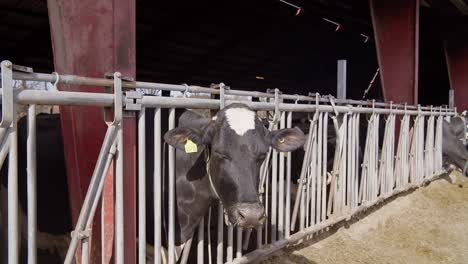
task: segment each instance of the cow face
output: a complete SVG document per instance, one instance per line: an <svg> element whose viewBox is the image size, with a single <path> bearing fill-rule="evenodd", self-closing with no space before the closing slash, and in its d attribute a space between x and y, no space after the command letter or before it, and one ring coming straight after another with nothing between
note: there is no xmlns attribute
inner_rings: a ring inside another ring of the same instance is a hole
<svg viewBox="0 0 468 264"><path fill-rule="evenodd" d="M210 154L209 169L213 187L209 187L214 196L218 195L224 205L231 223L243 227L253 227L262 224L264 217L264 206L260 203L258 190L260 177L260 167L263 162L270 147L282 152L292 151L302 146L305 141L305 136L299 128L278 130L269 132L253 111L243 104L232 104L221 111L201 129L195 129L187 127L178 127L166 133L165 138L167 143L183 151L188 139L197 144L198 150L208 148Z"/></svg>

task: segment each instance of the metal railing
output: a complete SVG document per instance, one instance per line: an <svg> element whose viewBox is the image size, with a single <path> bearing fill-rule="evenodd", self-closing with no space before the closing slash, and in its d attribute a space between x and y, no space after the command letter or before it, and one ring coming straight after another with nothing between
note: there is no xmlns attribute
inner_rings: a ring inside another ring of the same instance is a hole
<svg viewBox="0 0 468 264"><path fill-rule="evenodd" d="M0 125L0 167L9 153L8 190L8 264L19 264L18 191L18 158L15 110L16 105L29 105L28 118L27 180L28 192L28 263L36 263L36 172L35 105L88 105L114 108L114 121L108 123L108 128L72 238L65 261L70 264L75 257L77 247L82 246L82 263L89 262L89 230L103 190L104 179L112 161L116 163L116 221L115 258L117 263L122 263L125 252L123 245L123 178L122 141L124 136L121 123L123 111L138 111L138 151L139 212L138 257L139 263L146 263L146 216L148 209L146 205L146 121L147 109L153 108L154 146L154 224L154 263L161 263L161 247L168 248L168 263L176 263L174 235L175 191L175 152L171 146L168 150L168 218L163 217L162 181L164 156L162 145L162 109L169 108L168 129L176 127L175 108L208 109L219 109L229 104L240 102L254 110L271 112L274 117L270 122L269 129L293 127L293 115L307 112L309 132L301 168L292 168L292 155L270 150L260 172L260 193L267 212L267 221L254 232L231 226L225 226L222 205L211 209L199 226L196 246L198 263L215 260L219 263L246 263L306 238L323 229L344 220L396 194L424 184L443 172L442 161L442 123L444 118L456 115L455 111L446 107L426 107L370 101L336 100L331 97L292 95L282 94L277 90L273 93L232 90L222 85L218 89L195 86L127 81L117 72L112 79L15 71L10 61L3 61L1 65L2 90L2 121ZM96 93L28 90L13 90L13 80L29 80L65 84L113 87L114 93ZM146 89L213 94L221 99L204 99L160 96L146 96L135 91L136 87ZM360 124L367 120L364 154L360 155ZM186 263L194 237L186 242L179 262ZM294 169L301 170L294 198L292 174ZM216 245L212 245L210 229L212 224L218 227ZM385 122L382 149L379 143L379 122ZM243 96L260 100L228 100L229 95ZM328 167L328 155L333 150L334 154L332 169ZM161 223L168 220L168 233L164 235ZM218 221L212 221L210 213L218 209ZM328 140L330 133L334 133L336 139L333 145ZM167 245L162 245L162 236L168 236ZM256 249L251 248L256 240Z"/></svg>

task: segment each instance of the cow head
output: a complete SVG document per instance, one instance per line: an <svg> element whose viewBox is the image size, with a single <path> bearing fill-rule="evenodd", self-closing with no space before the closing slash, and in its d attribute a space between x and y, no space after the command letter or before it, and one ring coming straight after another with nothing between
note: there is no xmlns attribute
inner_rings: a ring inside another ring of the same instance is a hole
<svg viewBox="0 0 468 264"><path fill-rule="evenodd" d="M184 150L188 140L197 143L198 154L205 148L209 150L210 158L208 166L213 186L209 187L214 197L218 195L226 210L231 223L243 227L253 227L262 224L265 214L265 210L259 199L258 189L260 168L270 147L282 152L287 152L295 150L303 145L305 141L305 136L299 128L283 129L270 132L263 124L254 111L242 104L232 104L217 113L215 117L204 124L201 129L180 126L167 132L164 137L166 142L177 149Z"/></svg>

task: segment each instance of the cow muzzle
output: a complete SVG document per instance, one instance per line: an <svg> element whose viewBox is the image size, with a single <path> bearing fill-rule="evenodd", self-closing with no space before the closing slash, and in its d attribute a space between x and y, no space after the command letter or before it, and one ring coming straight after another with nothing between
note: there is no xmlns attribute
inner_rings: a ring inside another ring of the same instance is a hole
<svg viewBox="0 0 468 264"><path fill-rule="evenodd" d="M258 203L239 203L231 207L229 216L230 220L233 224L237 225L243 228L252 228L257 226L262 225L265 219L265 210L262 204Z"/></svg>

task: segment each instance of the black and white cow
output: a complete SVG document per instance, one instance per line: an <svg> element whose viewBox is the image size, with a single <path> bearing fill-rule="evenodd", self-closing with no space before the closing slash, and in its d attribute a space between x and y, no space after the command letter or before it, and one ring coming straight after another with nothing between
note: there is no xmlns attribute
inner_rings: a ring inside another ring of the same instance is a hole
<svg viewBox="0 0 468 264"><path fill-rule="evenodd" d="M467 146L463 143L466 136L466 125L468 122L465 122L466 117L461 116L452 118L450 122L444 120L443 127L443 149L444 163L448 165L452 164L462 171L464 175L468 176L468 153Z"/></svg>
<svg viewBox="0 0 468 264"><path fill-rule="evenodd" d="M181 244L191 237L195 228L206 213L210 205L219 200L224 205L228 219L234 225L246 228L250 228L262 224L264 217L264 209L259 199L258 187L260 167L270 146L279 151L284 152L292 151L302 147L305 141L305 136L299 128L283 129L270 132L265 127L254 111L242 104L232 104L217 113L215 117L210 119L188 110L179 117L178 127L167 132L164 137L165 141L176 149L176 204L177 220L176 231L178 231L177 244ZM186 153L185 146L190 141L195 143L197 147L196 153Z"/></svg>

